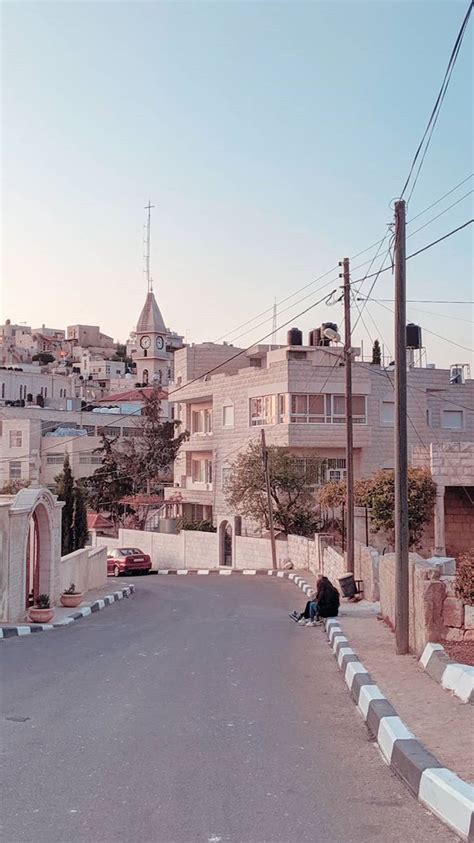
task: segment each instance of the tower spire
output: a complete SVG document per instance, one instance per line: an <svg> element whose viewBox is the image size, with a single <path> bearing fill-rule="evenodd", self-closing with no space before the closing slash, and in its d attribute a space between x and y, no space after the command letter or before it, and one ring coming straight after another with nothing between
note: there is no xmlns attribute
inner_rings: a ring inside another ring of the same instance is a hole
<svg viewBox="0 0 474 843"><path fill-rule="evenodd" d="M151 223L151 209L156 206L151 205L151 199L145 208L147 210L146 237L144 242L145 246L145 252L144 257L145 263L144 274L146 275L147 287L147 291L148 293L153 291L153 281L150 275L150 245Z"/></svg>

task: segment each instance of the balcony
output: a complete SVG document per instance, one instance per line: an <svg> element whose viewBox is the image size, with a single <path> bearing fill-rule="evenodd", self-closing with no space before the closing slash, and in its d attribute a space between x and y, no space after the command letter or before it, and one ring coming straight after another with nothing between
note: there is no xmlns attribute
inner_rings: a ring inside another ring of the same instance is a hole
<svg viewBox="0 0 474 843"><path fill-rule="evenodd" d="M184 485L165 488L164 493L165 501L171 501L181 503L195 503L209 506L213 506L214 502L214 497L212 484L193 484L191 477L183 478L185 481Z"/></svg>

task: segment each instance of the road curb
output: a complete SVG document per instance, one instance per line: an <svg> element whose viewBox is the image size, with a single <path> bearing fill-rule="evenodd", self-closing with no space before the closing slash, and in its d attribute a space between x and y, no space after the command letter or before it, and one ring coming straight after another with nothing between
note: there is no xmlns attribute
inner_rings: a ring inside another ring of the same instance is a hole
<svg viewBox="0 0 474 843"><path fill-rule="evenodd" d="M135 586L132 584L124 588L98 599L88 606L84 606L60 621L47 624L22 624L14 626L0 626L0 639L6 639L14 637L18 637L64 627L84 617L91 615L112 604L124 598L130 597L135 591Z"/></svg>
<svg viewBox="0 0 474 843"><path fill-rule="evenodd" d="M455 832L470 843L474 843L474 786L458 777L455 773L442 765L408 729L358 658L343 631L338 618L324 620L328 640L351 695L368 728L375 737L380 750L387 763L420 802ZM306 595L311 588L302 578L291 578Z"/></svg>
<svg viewBox="0 0 474 843"><path fill-rule="evenodd" d="M449 657L442 645L435 643L427 643L420 660L420 664L427 673L444 688L453 692L462 702L474 705L474 667L456 662Z"/></svg>

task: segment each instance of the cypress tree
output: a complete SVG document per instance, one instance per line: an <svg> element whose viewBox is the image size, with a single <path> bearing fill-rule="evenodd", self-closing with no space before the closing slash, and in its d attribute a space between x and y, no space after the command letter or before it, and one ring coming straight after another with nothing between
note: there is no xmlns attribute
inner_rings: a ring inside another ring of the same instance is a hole
<svg viewBox="0 0 474 843"><path fill-rule="evenodd" d="M87 512L84 493L81 485L76 482L74 489L74 517L73 530L74 550L82 549L88 543Z"/></svg>
<svg viewBox="0 0 474 843"><path fill-rule="evenodd" d="M373 365L381 365L381 350L379 340L375 339L372 350L372 361L371 361Z"/></svg>
<svg viewBox="0 0 474 843"><path fill-rule="evenodd" d="M62 556L69 554L74 550L74 533L73 529L74 515L74 480L70 465L69 456L66 452L65 456L62 473L55 478L57 489L57 494L60 501L64 501L64 506L62 510L62 521L61 552Z"/></svg>

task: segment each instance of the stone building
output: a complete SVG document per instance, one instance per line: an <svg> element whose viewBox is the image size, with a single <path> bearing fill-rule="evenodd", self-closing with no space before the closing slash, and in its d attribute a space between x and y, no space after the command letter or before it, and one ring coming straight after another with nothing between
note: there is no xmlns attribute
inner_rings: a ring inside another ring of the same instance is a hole
<svg viewBox="0 0 474 843"><path fill-rule="evenodd" d="M211 344L186 347L175 354L176 379L169 391L169 400L175 403L175 414L192 436L180 451L174 470L174 488L165 490L165 497L170 505L165 515L183 514L186 519L212 518L216 524L229 513L225 498L225 485L235 456L249 444L259 438L261 425L265 426L267 444L288 447L303 469L307 458L318 457L323 463L322 481L345 478L345 391L343 353L339 347L292 346L270 349L265 346L255 347L232 360L239 349ZM474 442L474 380L451 384L450 371L430 368L411 368L408 373L409 452L411 460L415 446L427 448L433 443ZM356 360L356 356L353 367L354 459L356 477L369 476L378 468L394 468L394 372ZM208 376L204 373L217 366L218 370Z"/></svg>

